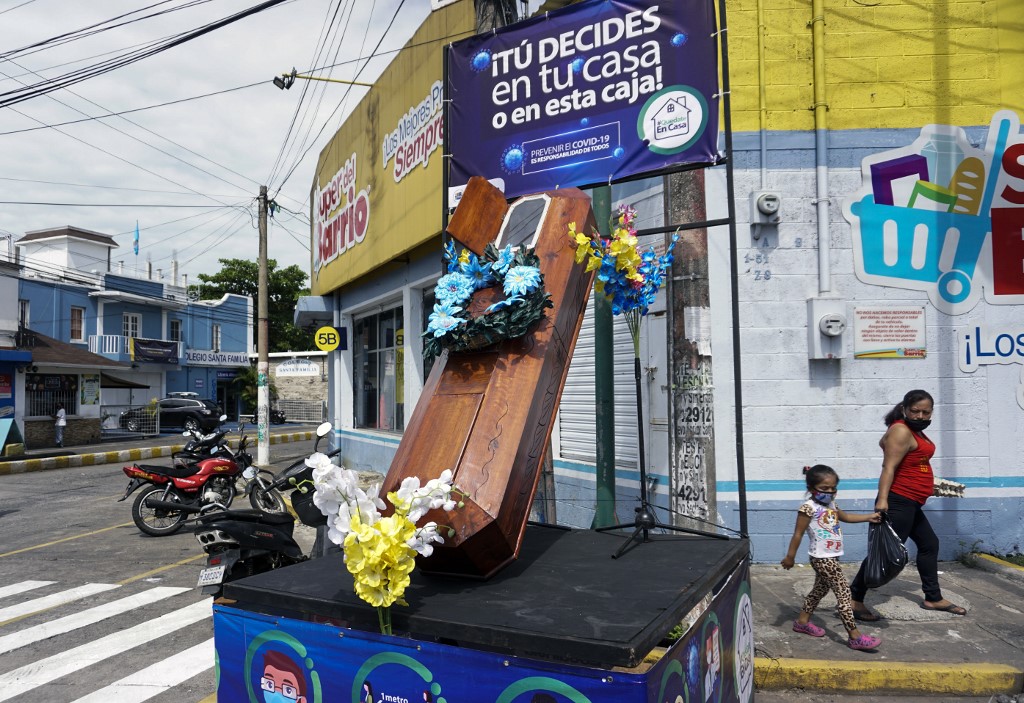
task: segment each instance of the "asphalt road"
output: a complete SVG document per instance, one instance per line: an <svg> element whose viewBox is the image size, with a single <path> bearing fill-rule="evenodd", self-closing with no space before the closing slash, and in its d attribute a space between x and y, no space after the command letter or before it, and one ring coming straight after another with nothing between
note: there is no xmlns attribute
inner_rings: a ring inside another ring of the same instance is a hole
<svg viewBox="0 0 1024 703"><path fill-rule="evenodd" d="M156 538L143 535L133 524L130 512L132 496L124 502L117 502L128 483L119 463L32 473L0 476L0 701L16 700L20 703L111 702L196 703L216 700L210 600L194 587L205 556L187 526L174 535ZM273 446L271 469L277 471L310 451L311 441Z"/></svg>

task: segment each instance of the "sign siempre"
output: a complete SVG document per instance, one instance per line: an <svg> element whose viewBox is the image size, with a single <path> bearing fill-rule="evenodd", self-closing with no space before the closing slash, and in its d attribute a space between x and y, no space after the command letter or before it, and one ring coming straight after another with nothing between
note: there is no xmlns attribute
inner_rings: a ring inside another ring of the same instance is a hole
<svg viewBox="0 0 1024 703"><path fill-rule="evenodd" d="M323 326L316 331L315 336L315 343L320 350L328 352L336 349L339 345L341 341L341 336L336 328L329 326Z"/></svg>

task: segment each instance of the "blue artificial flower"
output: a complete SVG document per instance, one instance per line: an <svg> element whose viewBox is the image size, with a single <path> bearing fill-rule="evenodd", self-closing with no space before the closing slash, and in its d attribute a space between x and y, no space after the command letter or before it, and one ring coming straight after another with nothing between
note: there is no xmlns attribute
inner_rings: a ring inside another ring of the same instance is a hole
<svg viewBox="0 0 1024 703"><path fill-rule="evenodd" d="M510 268L506 275L503 286L504 291L507 296L525 295L537 289L541 283L541 274L538 268L531 266L516 266Z"/></svg>
<svg viewBox="0 0 1024 703"><path fill-rule="evenodd" d="M459 268L458 256L456 252L454 241L450 240L444 245L443 256L447 264L447 273L453 273Z"/></svg>
<svg viewBox="0 0 1024 703"><path fill-rule="evenodd" d="M507 245L505 248L499 251L497 260L496 260L490 265L493 271L503 276L506 275L509 268L513 261L514 257L512 250L511 245Z"/></svg>
<svg viewBox="0 0 1024 703"><path fill-rule="evenodd" d="M458 304L462 303L469 299L475 289L473 280L461 273L454 272L440 278L435 287L435 297L440 302Z"/></svg>
<svg viewBox="0 0 1024 703"><path fill-rule="evenodd" d="M456 316L463 308L447 303L443 302L433 305L433 312L429 315L427 331L432 332L434 337L441 337L459 325L465 324L466 320Z"/></svg>
<svg viewBox="0 0 1024 703"><path fill-rule="evenodd" d="M524 299L520 296L514 296L494 303L486 308L484 312L487 314L511 307L512 305L524 302Z"/></svg>
<svg viewBox="0 0 1024 703"><path fill-rule="evenodd" d="M470 253L469 258L461 264L461 272L473 282L474 289L477 290L493 285L495 280L491 272L490 267L486 262L482 262L475 254Z"/></svg>

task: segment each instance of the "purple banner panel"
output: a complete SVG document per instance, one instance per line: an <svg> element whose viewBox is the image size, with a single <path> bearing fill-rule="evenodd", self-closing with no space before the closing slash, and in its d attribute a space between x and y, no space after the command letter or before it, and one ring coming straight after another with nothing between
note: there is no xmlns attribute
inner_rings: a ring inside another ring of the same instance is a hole
<svg viewBox="0 0 1024 703"><path fill-rule="evenodd" d="M386 636L325 623L248 611L242 606L214 605L214 628L218 675L217 700L250 703L288 699L304 703L696 703L751 703L753 697L754 636L748 560L739 563L683 620L685 632L651 668L609 670L541 660L400 636Z"/></svg>
<svg viewBox="0 0 1024 703"><path fill-rule="evenodd" d="M488 33L454 43L447 54L449 121L445 136L452 151L449 203L454 205L470 177L480 174L499 186L508 198L560 187L590 185L661 171L687 164L715 164L718 160L718 70L713 3L690 0L657 4L635 0L589 0Z"/></svg>

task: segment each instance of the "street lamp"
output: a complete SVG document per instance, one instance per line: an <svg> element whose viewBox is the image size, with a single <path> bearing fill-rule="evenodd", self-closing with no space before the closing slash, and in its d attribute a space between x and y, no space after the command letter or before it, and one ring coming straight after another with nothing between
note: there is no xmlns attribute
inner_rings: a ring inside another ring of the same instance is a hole
<svg viewBox="0 0 1024 703"><path fill-rule="evenodd" d="M279 76L275 76L273 80L274 85L283 90L290 89L298 77L307 80L323 81L368 87L374 86L370 83L347 80L315 76L303 74L298 74L294 67L290 73L284 73Z"/></svg>

